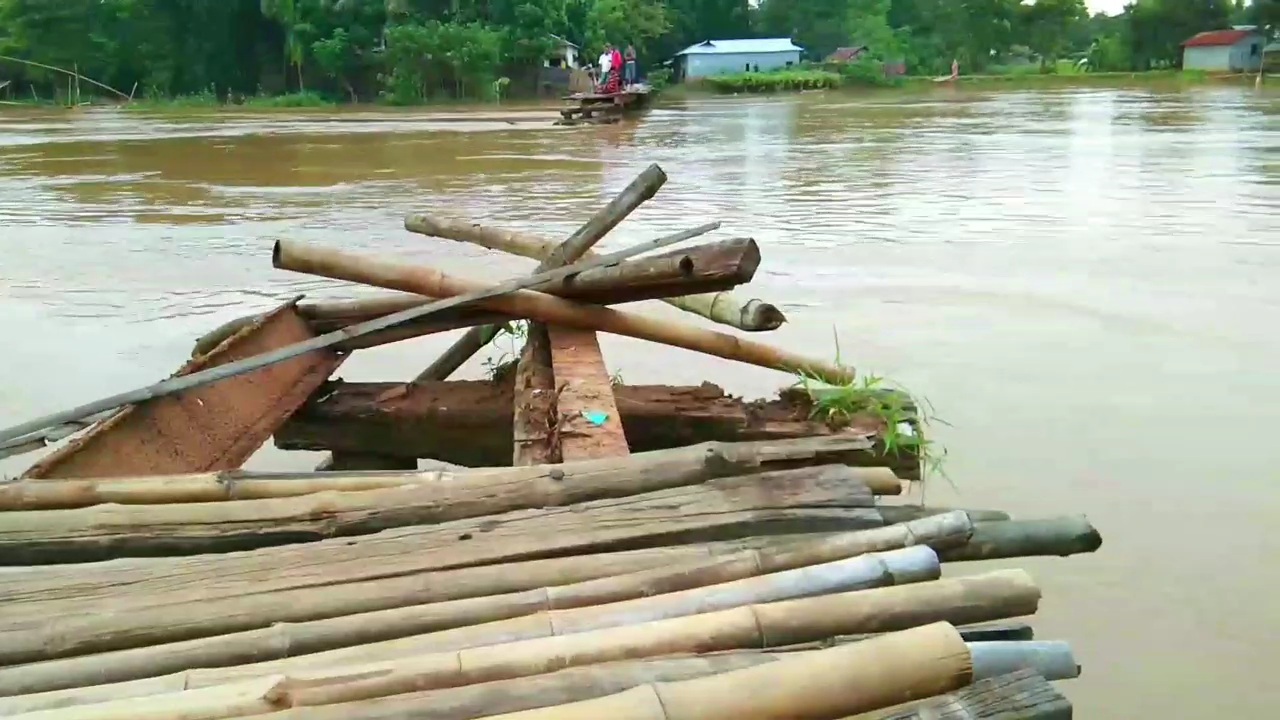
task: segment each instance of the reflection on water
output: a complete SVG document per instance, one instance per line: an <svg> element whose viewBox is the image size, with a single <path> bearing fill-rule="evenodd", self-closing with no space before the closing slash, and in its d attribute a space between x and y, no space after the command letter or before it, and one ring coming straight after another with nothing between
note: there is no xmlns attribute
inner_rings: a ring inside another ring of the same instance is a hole
<svg viewBox="0 0 1280 720"><path fill-rule="evenodd" d="M426 209L563 237L649 162L659 162L672 179L604 243L607 249L718 218L722 236L749 235L760 241L766 260L749 291L786 307L792 321L771 339L816 355L832 354L834 328L846 360L897 379L927 396L953 427L940 429L955 487L931 483L930 502L1004 508L1024 517L1087 511L1107 540L1094 557L1022 561L1045 587L1037 634L1071 639L1086 669L1082 680L1063 685L1086 717L1262 717L1277 646L1265 637L1280 621L1273 526L1280 517L1274 408L1280 405L1280 340L1272 329L1280 312L1280 96L1230 87L1179 93L1121 90L855 97L826 94L688 102L659 108L638 123L596 128L553 129L546 109L513 108L477 113L370 112L171 115L102 111L0 113L0 302L12 342L0 360L0 422L10 423L162 378L182 361L195 337L219 322L301 292L320 297L350 295L345 285L270 269L270 238L281 236L412 259L450 271L492 278L529 269L531 262L403 232L403 214ZM768 395L788 378L624 339L605 338L610 361L631 382L694 382L710 378L746 395ZM393 379L417 373L451 338L430 338L356 355L342 370L347 379ZM265 449L252 462L259 467L307 467L314 459ZM669 306L645 303L645 312L680 318ZM33 459L27 456L0 467L12 473Z"/></svg>

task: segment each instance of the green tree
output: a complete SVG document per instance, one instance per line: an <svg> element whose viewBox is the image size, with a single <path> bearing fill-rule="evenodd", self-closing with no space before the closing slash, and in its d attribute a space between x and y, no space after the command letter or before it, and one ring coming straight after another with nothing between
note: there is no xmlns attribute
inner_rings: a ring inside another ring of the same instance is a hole
<svg viewBox="0 0 1280 720"><path fill-rule="evenodd" d="M306 56L306 42L303 36L312 28L303 23L303 16L301 4L309 0L261 0L261 11L264 17L274 20L279 24L284 34L284 43L285 59L296 68L299 91L305 90L303 75L303 66Z"/></svg>
<svg viewBox="0 0 1280 720"><path fill-rule="evenodd" d="M1036 0L1030 4L1024 4L1019 7L1019 27L1028 47L1039 56L1042 69L1053 65L1069 45L1070 33L1074 24L1086 21L1088 14L1083 0Z"/></svg>
<svg viewBox="0 0 1280 720"><path fill-rule="evenodd" d="M595 49L601 48L607 42L621 47L630 42L643 52L651 42L667 33L671 28L666 6L661 2L653 0L594 0L587 16L586 46Z"/></svg>

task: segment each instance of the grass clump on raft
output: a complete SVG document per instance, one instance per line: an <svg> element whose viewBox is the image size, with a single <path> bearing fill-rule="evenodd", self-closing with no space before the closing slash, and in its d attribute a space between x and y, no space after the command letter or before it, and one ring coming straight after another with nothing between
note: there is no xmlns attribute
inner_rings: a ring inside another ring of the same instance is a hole
<svg viewBox="0 0 1280 720"><path fill-rule="evenodd" d="M925 397L917 397L899 384L877 374L860 375L847 384L833 385L802 371L797 371L795 383L781 394L783 398L809 405L809 418L823 422L833 429L847 427L858 419L870 419L881 428L881 440L886 455L900 456L904 451L914 453L920 460L922 483L935 474L955 487L944 466L947 450L930 437L928 430L934 423L949 425L946 421L936 416L931 402ZM836 350L835 365L842 366L838 334L833 333Z"/></svg>
<svg viewBox="0 0 1280 720"><path fill-rule="evenodd" d="M511 378L517 366L522 348L528 336L528 320L514 320L499 325L491 344L498 349L498 353L485 358L482 363L486 377L491 381L500 383Z"/></svg>

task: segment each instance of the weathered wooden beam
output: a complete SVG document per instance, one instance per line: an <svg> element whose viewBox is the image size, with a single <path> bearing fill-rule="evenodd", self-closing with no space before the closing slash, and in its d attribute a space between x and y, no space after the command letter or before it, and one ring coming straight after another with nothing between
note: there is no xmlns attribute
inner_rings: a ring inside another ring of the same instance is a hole
<svg viewBox="0 0 1280 720"><path fill-rule="evenodd" d="M1032 670L1025 670L1006 675L978 681L960 690L890 709L884 709L851 717L844 720L1071 720L1073 713L1071 703L1046 680Z"/></svg>
<svg viewBox="0 0 1280 720"><path fill-rule="evenodd" d="M266 442L272 432L324 382L346 357L330 348L323 348L271 366L178 393L128 406L96 424L85 434L50 454L27 470L23 478L87 478L236 469ZM175 374L176 378L222 367L317 337L290 301L273 310L204 354L187 362Z"/></svg>
<svg viewBox="0 0 1280 720"><path fill-rule="evenodd" d="M555 437L557 398L547 328L539 323L528 323L527 336L514 375L512 444L513 448L512 466L520 466L560 462L562 458Z"/></svg>
<svg viewBox="0 0 1280 720"><path fill-rule="evenodd" d="M561 457L566 461L628 455L629 447L615 399L612 380L606 367L595 331L551 325L547 327L553 373L556 385L556 431Z"/></svg>
<svg viewBox="0 0 1280 720"><path fill-rule="evenodd" d="M275 434L275 445L283 449L345 451L432 458L472 467L505 465L511 462L513 393L511 382L454 381L419 384L402 396L380 402L379 397L401 385L397 383L335 383L321 389L316 399L299 409ZM811 418L808 406L789 399L746 401L726 395L719 387L706 383L700 386L645 386L617 385L612 388L629 447L633 453L680 447L705 441L774 440L800 437L849 434L866 436L876 441L870 449L850 454L849 462L861 465L890 467L901 479L919 479L920 461L907 449L887 454L876 434L883 422L874 417L854 417L839 431Z"/></svg>

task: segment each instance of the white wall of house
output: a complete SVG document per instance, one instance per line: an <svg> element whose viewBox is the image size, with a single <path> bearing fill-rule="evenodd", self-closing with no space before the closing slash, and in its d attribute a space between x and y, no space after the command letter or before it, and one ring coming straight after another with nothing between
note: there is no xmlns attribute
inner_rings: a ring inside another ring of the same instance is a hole
<svg viewBox="0 0 1280 720"><path fill-rule="evenodd" d="M578 68L578 49L571 44L562 42L553 52L551 58L545 59L543 65L547 67L555 66L570 69Z"/></svg>
<svg viewBox="0 0 1280 720"><path fill-rule="evenodd" d="M1256 72L1261 65L1263 41L1261 36L1252 36L1243 39L1231 46L1194 46L1184 48L1183 69L1226 72Z"/></svg>

